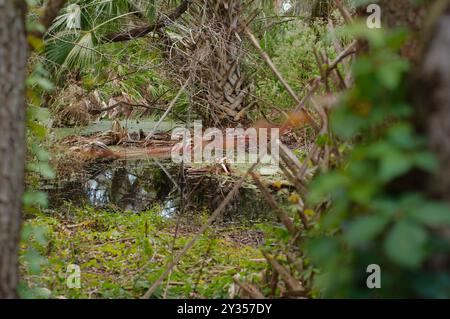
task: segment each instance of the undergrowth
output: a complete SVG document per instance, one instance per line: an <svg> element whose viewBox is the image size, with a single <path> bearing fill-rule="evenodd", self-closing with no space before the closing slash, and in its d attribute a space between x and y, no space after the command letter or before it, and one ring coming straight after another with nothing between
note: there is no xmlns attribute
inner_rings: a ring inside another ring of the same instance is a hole
<svg viewBox="0 0 450 319"><path fill-rule="evenodd" d="M23 284L22 297L63 298L136 298L142 296L152 283L159 277L168 261L181 250L205 218L205 214L196 214L189 219L189 223L180 222L178 229L175 221L164 218L158 213L160 207L139 213L120 212L109 209L96 209L88 207L81 209L68 206L59 210L40 212L25 223L20 255ZM215 227L200 237L197 243L182 260L170 277L154 294L154 298L232 298L236 288L233 283L233 276L237 274L243 278L258 281L265 264L257 244L261 238L257 227L229 225ZM71 265L80 266L80 288L69 288L67 283L72 273Z"/></svg>

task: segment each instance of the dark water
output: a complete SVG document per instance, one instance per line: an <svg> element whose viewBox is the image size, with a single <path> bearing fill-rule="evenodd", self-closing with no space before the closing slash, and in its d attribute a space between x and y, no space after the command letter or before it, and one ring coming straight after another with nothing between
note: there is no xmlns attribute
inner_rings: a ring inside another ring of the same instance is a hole
<svg viewBox="0 0 450 319"><path fill-rule="evenodd" d="M121 161L105 164L97 164L87 167L84 171L73 174L70 180L60 180L55 183L46 185L45 189L49 195L50 207L56 209L69 201L73 206L113 207L117 210L138 212L153 208L158 203L162 208L160 213L167 218L181 211L187 211L214 210L230 190L224 186L224 181L213 174L206 174L194 179L187 177L184 170L169 161L164 162L159 159L147 159L145 160ZM272 220L272 214L265 202L254 188L243 188L223 214L225 219Z"/></svg>
<svg viewBox="0 0 450 319"><path fill-rule="evenodd" d="M76 173L70 180L63 180L51 185L47 185L49 195L50 205L53 209L60 206L65 202L70 202L78 206L90 205L96 207L104 207L110 205L114 206L122 210L127 210L136 212L145 210L151 208L156 203L164 202L170 199L169 196L173 188L173 184L167 174L152 159L144 162L138 161L121 161L111 164L98 164L88 167L85 171ZM173 168L167 168L169 174L176 174Z"/></svg>

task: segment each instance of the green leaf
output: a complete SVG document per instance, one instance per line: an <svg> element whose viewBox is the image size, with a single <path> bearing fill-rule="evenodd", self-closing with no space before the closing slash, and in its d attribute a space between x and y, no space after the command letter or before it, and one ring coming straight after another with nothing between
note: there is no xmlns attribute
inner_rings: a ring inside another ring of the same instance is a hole
<svg viewBox="0 0 450 319"><path fill-rule="evenodd" d="M309 257L313 263L320 264L324 264L333 259L338 251L338 244L333 238L326 237L320 238L312 239L306 242L306 250Z"/></svg>
<svg viewBox="0 0 450 319"><path fill-rule="evenodd" d="M45 122L50 117L50 113L48 109L41 107L30 105L27 108L27 116L28 116L41 122Z"/></svg>
<svg viewBox="0 0 450 319"><path fill-rule="evenodd" d="M38 191L26 190L23 196L23 204L27 206L35 204L37 205L44 206L44 207L48 205L48 200L46 192Z"/></svg>
<svg viewBox="0 0 450 319"><path fill-rule="evenodd" d="M34 287L32 288L31 288L34 300L35 299L48 299L51 297L52 293L48 288L44 287Z"/></svg>
<svg viewBox="0 0 450 319"><path fill-rule="evenodd" d="M348 183L348 178L342 174L338 172L332 172L325 175L319 177L314 181L309 199L313 203L317 203L323 200L323 199L338 191L344 187L346 187Z"/></svg>
<svg viewBox="0 0 450 319"><path fill-rule="evenodd" d="M399 123L390 128L388 131L389 140L394 144L404 149L410 149L416 146L417 142L415 137L413 133L413 129L411 125L406 123Z"/></svg>
<svg viewBox="0 0 450 319"><path fill-rule="evenodd" d="M35 163L31 163L27 165L28 170L41 174L44 178L53 179L57 176L56 175L54 171L50 165L46 162L39 162Z"/></svg>
<svg viewBox="0 0 450 319"><path fill-rule="evenodd" d="M381 233L389 221L389 219L385 216L381 216L377 213L376 215L366 216L360 218L352 222L347 229L344 234L344 239L348 245L352 246L356 246L367 242L374 239L375 237Z"/></svg>
<svg viewBox="0 0 450 319"><path fill-rule="evenodd" d="M36 156L39 161L48 162L50 159L50 153L43 149L43 148L36 144L33 144L32 143L31 148L33 152Z"/></svg>
<svg viewBox="0 0 450 319"><path fill-rule="evenodd" d="M42 265L43 265L48 261L43 257L42 257L36 249L32 248L31 248L24 253L24 259L29 267L30 273L36 275L40 273Z"/></svg>
<svg viewBox="0 0 450 319"><path fill-rule="evenodd" d="M344 139L350 139L364 126L365 122L362 118L352 113L346 112L345 108L341 108L334 110L331 114L330 124L334 132Z"/></svg>
<svg viewBox="0 0 450 319"><path fill-rule="evenodd" d="M54 90L54 86L53 82L52 82L48 79L43 77L40 77L36 78L36 83L44 90L48 92L50 92Z"/></svg>
<svg viewBox="0 0 450 319"><path fill-rule="evenodd" d="M402 153L397 151L391 150L391 152L385 154L383 158L381 158L380 169L380 176L383 181L389 181L409 171L412 166L412 162L410 158L406 155Z"/></svg>
<svg viewBox="0 0 450 319"><path fill-rule="evenodd" d="M445 226L450 225L450 209L448 205L441 203L436 203L430 202L418 207L411 208L413 209L408 212L408 216L412 217L415 220L428 226Z"/></svg>
<svg viewBox="0 0 450 319"><path fill-rule="evenodd" d="M396 89L399 85L402 78L403 73L408 69L408 64L406 61L398 59L397 60L393 60L389 62L389 57L387 55L384 60L388 62L379 67L377 71L377 76L381 83L387 88L391 90Z"/></svg>
<svg viewBox="0 0 450 319"><path fill-rule="evenodd" d="M386 253L391 260L397 264L409 268L416 268L420 266L424 259L425 255L424 247L428 237L428 235L422 226L406 221L398 221L390 231L384 242L384 248Z"/></svg>
<svg viewBox="0 0 450 319"><path fill-rule="evenodd" d="M437 169L439 164L435 156L432 154L428 152L422 152L415 155L413 160L415 165L419 168L423 169L431 173L435 173Z"/></svg>
<svg viewBox="0 0 450 319"><path fill-rule="evenodd" d="M348 192L351 199L352 199L357 203L362 204L366 204L370 203L374 196L377 192L379 188L377 184L372 181L369 177L367 180L360 181L356 181L353 183L351 185ZM366 173L366 175L359 175L368 177L366 176L370 175Z"/></svg>
<svg viewBox="0 0 450 319"><path fill-rule="evenodd" d="M27 120L27 126L28 132L33 133L35 138L36 137L39 140L44 140L47 134L47 130L45 126L37 122L33 121L29 118Z"/></svg>
<svg viewBox="0 0 450 319"><path fill-rule="evenodd" d="M397 87L400 80L400 75L394 70L392 70L388 67L381 67L378 71L377 73L378 77L383 84L388 88L390 89L394 89Z"/></svg>
<svg viewBox="0 0 450 319"><path fill-rule="evenodd" d="M33 240L35 240L39 245L43 246L47 244L48 243L47 236L48 228L45 226L36 226L30 223L25 223L23 227L22 228L21 235L21 239L29 243Z"/></svg>

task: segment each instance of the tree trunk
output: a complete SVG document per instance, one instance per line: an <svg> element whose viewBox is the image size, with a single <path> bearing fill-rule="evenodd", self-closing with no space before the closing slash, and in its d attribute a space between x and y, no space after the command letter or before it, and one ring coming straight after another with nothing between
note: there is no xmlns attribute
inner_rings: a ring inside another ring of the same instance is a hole
<svg viewBox="0 0 450 319"><path fill-rule="evenodd" d="M25 20L26 4L23 0L0 0L0 126L2 133L0 140L0 280L0 298L17 298L18 270L18 254L21 220L22 199L24 184L25 138L25 89L26 67L28 46L26 38Z"/></svg>
<svg viewBox="0 0 450 319"><path fill-rule="evenodd" d="M423 52L422 61L416 77L417 81L414 91L414 95L417 108L416 125L427 135L431 150L437 155L440 163L440 168L439 172L430 183L430 189L432 194L445 200L450 203L450 1L446 0L447 6L439 16L429 31L425 48Z"/></svg>
<svg viewBox="0 0 450 319"><path fill-rule="evenodd" d="M410 32L407 42L402 46L401 51L402 56L406 57L414 64L419 63L420 53L421 30L423 29L428 12L429 13L432 2L431 0L424 0L419 4L413 0L378 0L380 1L373 1L380 6L381 12L382 28L406 27ZM366 19L371 13L367 12L368 3L357 8L357 15Z"/></svg>
<svg viewBox="0 0 450 319"><path fill-rule="evenodd" d="M187 48L189 55L189 73L192 79L194 102L197 112L207 121L217 125L238 120L243 117L242 112L246 105L246 99L249 93L249 87L241 70L241 64L244 54L242 47L242 22L244 10L242 0L214 0L206 2L201 11L193 13L196 18L192 23L195 30L196 38L190 42Z"/></svg>
<svg viewBox="0 0 450 319"><path fill-rule="evenodd" d="M415 125L418 131L427 136L429 147L436 156L439 162L438 172L430 177L424 185L428 194L432 197L450 203L450 0L440 0L435 3L427 27L423 33L422 53L420 59L421 61L413 77L411 92L411 99L415 106ZM433 269L448 270L450 266L450 256L442 254L433 258L430 265ZM450 241L450 227L435 231Z"/></svg>

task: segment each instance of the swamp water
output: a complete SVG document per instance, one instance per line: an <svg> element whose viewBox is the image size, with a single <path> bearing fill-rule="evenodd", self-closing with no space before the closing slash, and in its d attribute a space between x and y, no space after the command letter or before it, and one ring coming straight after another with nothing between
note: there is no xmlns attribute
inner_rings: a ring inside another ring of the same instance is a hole
<svg viewBox="0 0 450 319"><path fill-rule="evenodd" d="M231 189L234 181L238 178L201 170L196 174L189 174L189 168L171 162L170 158L154 157L147 155L141 158L117 160L113 162L92 164L81 171L72 173L70 178L55 180L43 186L43 190L48 193L50 208L56 209L68 202L77 207L90 206L98 208L112 207L116 210L123 211L141 212L153 208L157 205L161 208L160 215L169 218L176 215L179 211L188 212L213 211L222 201ZM223 219L237 221L273 220L273 213L254 185L244 183L235 199L231 202L223 213ZM70 135L87 135L106 131L111 128L112 121L102 120L89 126L78 128L60 128L52 129L53 137L57 140ZM157 123L152 120L127 120L119 122L129 132L148 131ZM160 131L169 131L180 124L170 121L163 121L159 127ZM269 167L261 166L258 172L265 176L273 174ZM232 165L236 172L243 173L249 167Z"/></svg>
<svg viewBox="0 0 450 319"><path fill-rule="evenodd" d="M43 186L43 190L48 193L50 208L55 209L67 203L77 207L90 206L98 208L105 208L110 207L120 211L139 212L154 208L156 204L161 208L160 215L169 218L175 216L178 212L213 211L221 202L231 189L236 179L229 176L200 171L199 174L191 175L188 169L172 163L168 160L147 158L136 160L120 160L110 163L93 164L82 171L72 175L69 180L56 180ZM233 221L264 221L273 220L273 215L265 201L253 185L244 185L236 197L223 213L223 219Z"/></svg>

